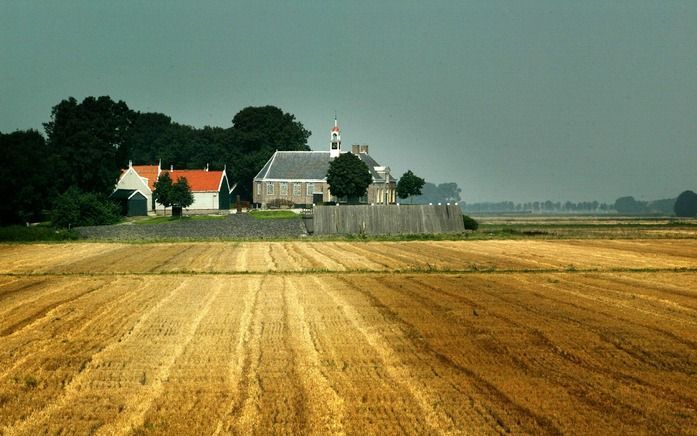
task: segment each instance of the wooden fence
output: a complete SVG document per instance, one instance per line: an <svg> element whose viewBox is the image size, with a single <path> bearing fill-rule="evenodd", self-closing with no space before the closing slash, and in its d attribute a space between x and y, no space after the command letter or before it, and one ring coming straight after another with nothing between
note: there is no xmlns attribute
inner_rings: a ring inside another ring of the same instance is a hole
<svg viewBox="0 0 697 436"><path fill-rule="evenodd" d="M390 234L416 234L457 233L464 232L464 227L461 209L456 205L356 205L322 206L317 205L313 209L313 229L315 234L365 234L369 235Z"/></svg>

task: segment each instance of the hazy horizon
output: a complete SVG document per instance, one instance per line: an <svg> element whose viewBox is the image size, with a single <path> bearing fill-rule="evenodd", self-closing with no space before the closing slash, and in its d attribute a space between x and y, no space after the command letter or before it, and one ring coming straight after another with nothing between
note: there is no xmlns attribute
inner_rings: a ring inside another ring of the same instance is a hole
<svg viewBox="0 0 697 436"><path fill-rule="evenodd" d="M686 189L696 190L697 73L697 2L572 2L554 1L420 2L305 2L298 4L259 2L132 2L5 2L0 5L0 132L31 128L41 130L53 107L64 98L108 95L142 112L162 112L183 125L230 127L232 117L244 107L271 104L295 115L313 134L308 143L313 149L326 149L335 110L341 126L344 148L354 143L369 144L371 155L398 175L409 169L433 183L457 182L463 201L611 201L628 194L642 200L673 198Z"/></svg>

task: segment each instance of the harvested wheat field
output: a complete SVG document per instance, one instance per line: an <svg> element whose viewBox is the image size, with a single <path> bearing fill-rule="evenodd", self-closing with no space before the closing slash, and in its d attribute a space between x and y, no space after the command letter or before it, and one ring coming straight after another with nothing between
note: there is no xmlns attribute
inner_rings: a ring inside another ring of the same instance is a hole
<svg viewBox="0 0 697 436"><path fill-rule="evenodd" d="M684 240L600 241L344 242L0 245L0 434L268 434L272 433L431 434L533 433L629 434L640 433L697 434L697 244Z"/></svg>

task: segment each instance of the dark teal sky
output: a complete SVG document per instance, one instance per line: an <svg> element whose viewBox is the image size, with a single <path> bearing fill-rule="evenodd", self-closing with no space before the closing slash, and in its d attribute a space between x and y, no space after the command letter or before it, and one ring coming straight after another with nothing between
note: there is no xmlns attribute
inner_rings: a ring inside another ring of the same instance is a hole
<svg viewBox="0 0 697 436"><path fill-rule="evenodd" d="M341 2L323 1L283 2L74 1L49 2L0 0L0 132L39 127L50 117L50 109L63 98L106 95L123 100L134 110L163 112L179 123L230 127L232 117L245 106L272 104L294 114L313 134L309 141L313 149L326 149L334 112L338 113L344 145L367 143L373 156L399 174L409 169L435 183L456 181L462 189L463 200L613 200L622 194L644 199L673 197L686 189L697 190L697 4L690 1L420 1Z"/></svg>

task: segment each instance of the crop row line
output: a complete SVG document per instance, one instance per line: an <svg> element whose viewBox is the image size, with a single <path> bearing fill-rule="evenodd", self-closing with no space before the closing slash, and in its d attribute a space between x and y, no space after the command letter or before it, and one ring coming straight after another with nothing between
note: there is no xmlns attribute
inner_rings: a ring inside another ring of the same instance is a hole
<svg viewBox="0 0 697 436"><path fill-rule="evenodd" d="M289 270L255 271L201 271L187 270L165 271L129 272L6 272L0 273L0 277L59 277L64 276L68 277L79 276L91 277L130 276L222 276L297 275L379 275L422 274L447 275L469 274L474 275L501 274L549 274L554 273L577 274L600 273L697 273L697 267L657 268L632 268L628 267L614 268L578 268L572 266L559 268L528 268L512 269L478 268L465 269L413 268L386 270L362 269L339 270L323 269Z"/></svg>

